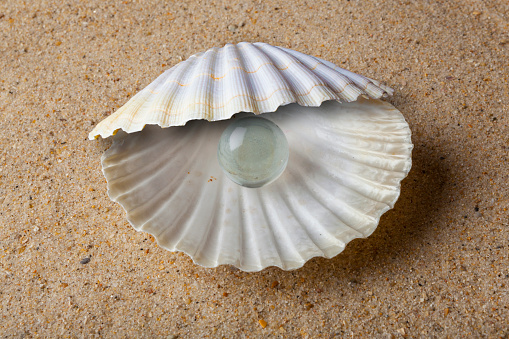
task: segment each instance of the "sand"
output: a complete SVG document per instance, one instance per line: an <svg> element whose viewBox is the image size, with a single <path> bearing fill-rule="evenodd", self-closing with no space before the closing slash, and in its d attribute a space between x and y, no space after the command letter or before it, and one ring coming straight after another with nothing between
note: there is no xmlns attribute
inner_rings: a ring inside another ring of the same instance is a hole
<svg viewBox="0 0 509 339"><path fill-rule="evenodd" d="M141 338L237 338L279 337L283 338L382 337L509 337L509 186L508 154L509 148L509 5L505 0L395 1L268 1L163 3L159 1L38 1L5 1L0 3L0 114L0 332L4 338L70 337ZM314 258L301 269L288 272L275 268L248 274L229 266L208 269L196 266L188 256L159 249L150 235L136 232L127 222L122 208L108 199L99 159L111 140L88 141L90 130L166 69L193 54L215 46L244 41L262 41L324 58L352 71L383 81L395 89L395 95L388 100L404 114L414 134L413 168L402 184L401 196L394 209L385 214L373 236L351 242L344 252L332 259Z"/></svg>

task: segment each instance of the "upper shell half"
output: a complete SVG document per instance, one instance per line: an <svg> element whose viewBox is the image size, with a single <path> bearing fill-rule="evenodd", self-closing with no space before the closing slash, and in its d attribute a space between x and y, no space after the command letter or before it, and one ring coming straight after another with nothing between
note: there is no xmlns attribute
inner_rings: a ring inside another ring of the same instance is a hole
<svg viewBox="0 0 509 339"><path fill-rule="evenodd" d="M304 106L319 106L323 101L330 100L349 102L357 100L359 95L366 95L372 98L379 98L386 94L392 94L392 90L379 82L356 74L341 68L327 61L292 50L263 43L250 43L244 42L236 45L228 44L222 48L212 48L205 52L196 54L166 71L113 114L98 124L89 135L90 140L101 135L104 139L114 134L120 129L128 133L140 131L149 123L164 127L184 125L188 120L203 119L213 121L229 119L233 114L240 112L264 113L273 112L280 106L292 103L297 103Z"/></svg>
<svg viewBox="0 0 509 339"><path fill-rule="evenodd" d="M261 43L240 43L210 50L196 55L168 70L116 112L96 126L89 137L107 137L122 129L115 137L113 145L102 157L103 172L107 180L109 196L126 210L128 220L138 230L152 234L163 248L186 252L196 263L208 267L231 264L245 271L258 271L270 265L290 269L298 268L314 256L334 257L353 239L370 235L376 229L381 215L393 206L399 196L401 180L408 174L411 166L411 132L402 114L393 105L377 99L393 91L376 81L352 73L323 60L294 51ZM217 148L222 133L232 121L243 115L253 115L239 111L255 113L279 126L288 141L289 155L287 167L278 179L272 183L258 188L248 188L236 184L225 175L218 163Z"/></svg>

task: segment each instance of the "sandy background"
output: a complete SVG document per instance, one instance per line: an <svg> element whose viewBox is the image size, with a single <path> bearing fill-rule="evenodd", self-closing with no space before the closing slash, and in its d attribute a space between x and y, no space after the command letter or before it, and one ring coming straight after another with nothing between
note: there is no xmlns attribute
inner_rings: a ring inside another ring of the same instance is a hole
<svg viewBox="0 0 509 339"><path fill-rule="evenodd" d="M44 337L111 337L214 338L269 337L302 338L333 337L509 337L509 189L508 185L509 115L509 5L505 0L391 1L336 1L306 2L248 1L241 3L218 2L100 1L42 1L0 1L0 307L0 332L3 338ZM394 209L385 214L372 237L351 242L343 253L332 259L315 258L299 270L287 272L272 267L258 273L245 273L230 267L207 269L194 265L189 257L159 249L150 235L136 232L125 220L122 208L108 199L99 159L111 141L88 141L86 137L94 125L117 109L164 70L195 53L230 42L261 41L315 55L362 74L386 82L397 91L389 100L403 112L414 134L413 168L402 186L402 194Z"/></svg>

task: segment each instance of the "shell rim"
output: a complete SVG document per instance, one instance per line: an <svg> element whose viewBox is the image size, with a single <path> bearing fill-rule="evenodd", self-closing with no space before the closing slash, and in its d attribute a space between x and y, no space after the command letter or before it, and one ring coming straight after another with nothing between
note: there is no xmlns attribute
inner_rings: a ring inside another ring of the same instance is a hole
<svg viewBox="0 0 509 339"><path fill-rule="evenodd" d="M103 133L94 133L95 129L89 133L88 140L94 140L99 138L106 139L117 134L119 130L129 134L141 131L148 125L156 125L162 128L166 128L184 126L190 121L197 120L205 120L211 122L231 119L234 115L245 111L240 112L233 112L230 116L219 117L216 119L204 119L198 116L198 114L193 115L186 120L180 123L171 124L151 123L144 124L139 128L135 128L126 130L120 127L114 130L111 134ZM331 98L325 98L316 105L302 105L296 101L284 102L279 104L275 107L265 110L257 112L245 112L248 113L252 113L257 115L276 112L278 108L284 106L295 103L305 107L319 107L323 103L329 101L336 101L341 103L358 101L359 97L363 97L366 99L371 99L378 100L392 95L392 93L383 89L384 93L378 97L374 97L367 94L358 94L355 99L350 101Z"/></svg>

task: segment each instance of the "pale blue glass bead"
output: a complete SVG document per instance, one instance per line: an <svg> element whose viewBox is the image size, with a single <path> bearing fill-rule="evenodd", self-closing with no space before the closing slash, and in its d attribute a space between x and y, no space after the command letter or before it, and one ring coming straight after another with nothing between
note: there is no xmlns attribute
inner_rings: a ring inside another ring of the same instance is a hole
<svg viewBox="0 0 509 339"><path fill-rule="evenodd" d="M247 118L236 119L225 129L220 139L218 146L218 160L223 170L230 179L236 183L243 186L253 188L260 187L270 183L277 179L283 172L287 164L289 156L289 150L288 143L284 134L280 128L274 123L266 119L259 117L245 117Z"/></svg>

